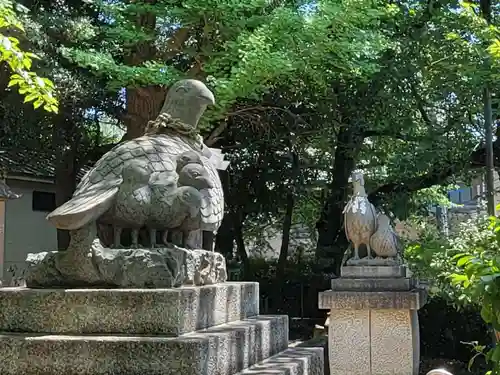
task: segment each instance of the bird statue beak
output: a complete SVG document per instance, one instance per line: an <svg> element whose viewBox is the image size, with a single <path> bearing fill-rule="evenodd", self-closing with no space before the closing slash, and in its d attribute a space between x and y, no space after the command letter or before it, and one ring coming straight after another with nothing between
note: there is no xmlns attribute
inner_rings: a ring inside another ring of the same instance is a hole
<svg viewBox="0 0 500 375"><path fill-rule="evenodd" d="M190 206L189 211L191 219L192 218L196 218L200 211L200 207L196 206Z"/></svg>
<svg viewBox="0 0 500 375"><path fill-rule="evenodd" d="M212 182L209 177L200 176L202 177L198 177L197 180L199 183L199 187L200 185L203 190L204 188L209 189L214 188L214 186Z"/></svg>
<svg viewBox="0 0 500 375"><path fill-rule="evenodd" d="M215 105L215 98L213 93L207 88L203 90L198 97L206 101L207 105Z"/></svg>

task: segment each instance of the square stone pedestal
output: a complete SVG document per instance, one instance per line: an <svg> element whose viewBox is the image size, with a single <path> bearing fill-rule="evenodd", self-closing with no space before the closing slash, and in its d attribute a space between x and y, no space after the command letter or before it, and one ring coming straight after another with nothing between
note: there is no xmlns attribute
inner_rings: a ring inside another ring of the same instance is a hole
<svg viewBox="0 0 500 375"><path fill-rule="evenodd" d="M405 266L347 266L342 268L342 274L340 278L332 280L332 289L319 294L319 309L330 309L328 339L329 345L330 375L417 375L419 362L419 331L417 310L426 302L424 292L415 290L410 279L406 277Z"/></svg>

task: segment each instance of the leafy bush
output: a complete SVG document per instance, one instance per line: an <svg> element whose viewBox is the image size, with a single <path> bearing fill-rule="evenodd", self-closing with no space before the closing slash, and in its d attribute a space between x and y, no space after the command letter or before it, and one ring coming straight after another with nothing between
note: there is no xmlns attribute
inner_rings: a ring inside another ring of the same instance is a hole
<svg viewBox="0 0 500 375"><path fill-rule="evenodd" d="M496 331L500 331L500 255L499 251L500 239L500 219L494 217L486 218L482 217L475 221L471 220L461 224L460 230L449 238L444 237L431 229L425 226L419 243L409 244L405 251L405 255L411 268L417 277L429 280L431 294L441 296L457 307L461 308L470 305L480 307L481 316L485 323L490 324ZM473 347L477 352L476 356L484 355L491 369L488 374L500 374L500 345L480 345L476 342Z"/></svg>
<svg viewBox="0 0 500 375"><path fill-rule="evenodd" d="M410 243L406 246L405 255L409 268L419 279L428 281L430 296L440 296L456 307L461 307L471 304L477 304L481 302L467 291L467 285L452 281L451 276L461 272L464 260L457 263L457 256L479 257L486 252L496 251L496 236L490 227L490 219L483 217L473 220L469 220L460 224L456 232L447 238L434 227L425 223L420 223L420 237L418 242Z"/></svg>

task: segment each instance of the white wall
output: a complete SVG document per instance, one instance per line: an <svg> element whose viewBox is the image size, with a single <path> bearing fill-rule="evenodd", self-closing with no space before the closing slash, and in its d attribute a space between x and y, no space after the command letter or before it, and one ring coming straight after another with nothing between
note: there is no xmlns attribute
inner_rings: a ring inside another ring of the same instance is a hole
<svg viewBox="0 0 500 375"><path fill-rule="evenodd" d="M7 201L5 211L5 221L3 265L3 275L2 279L6 281L10 280L10 275L7 271L10 266L24 267L27 254L31 252L52 251L57 250L57 234L56 230L45 218L47 212L32 211L32 192L35 190L39 191L54 192L54 188L52 184L45 184L13 180L7 180L8 184L14 192L19 193L23 195L20 199Z"/></svg>

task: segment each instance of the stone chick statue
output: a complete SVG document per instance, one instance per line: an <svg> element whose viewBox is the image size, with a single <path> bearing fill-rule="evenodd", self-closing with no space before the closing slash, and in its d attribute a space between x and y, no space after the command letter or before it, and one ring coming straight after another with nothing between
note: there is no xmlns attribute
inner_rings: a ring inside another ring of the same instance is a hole
<svg viewBox="0 0 500 375"><path fill-rule="evenodd" d="M401 248L401 244L399 238L392 228L389 217L383 213L377 216L377 229L370 239L370 244L371 248L378 258L387 258L394 259L394 261L399 261L399 256Z"/></svg>
<svg viewBox="0 0 500 375"><path fill-rule="evenodd" d="M186 185L180 186L169 184L170 180L170 175L166 172L155 173L152 177L152 202L148 220L146 225L149 229L151 247L156 247L156 231L164 231L162 239L165 244L167 244L167 239L168 231L179 227L187 218L194 217L199 217L202 205L203 197L197 188L193 187L194 184L200 189L209 188L213 187L208 175L206 176L201 176L196 173L198 169L199 165L195 164L187 164L181 170L179 176L179 181L183 181ZM181 246L185 246L184 240ZM199 226L193 230L199 229L200 225Z"/></svg>
<svg viewBox="0 0 500 375"><path fill-rule="evenodd" d="M77 231L86 230L107 212L114 209L121 191L137 191L153 173L173 174L181 166L190 163L194 157L209 176L211 185L199 191L202 201L200 212L201 218L201 230L215 233L221 224L224 210L223 192L220 179L216 167L210 160L210 150L203 143L197 131L197 124L207 106L215 103L213 93L200 81L188 79L177 82L169 89L162 111L156 120L149 123L147 135L121 143L105 154L83 178L79 184L72 198L49 214L47 218L56 228ZM127 224L134 230L144 218L138 217L138 223L133 225ZM133 168L132 177L128 174L127 168ZM176 159L181 153L185 155L178 161ZM148 172L138 172L137 166Z"/></svg>
<svg viewBox="0 0 500 375"><path fill-rule="evenodd" d="M189 176L185 176L186 172L179 174L172 170L167 170L163 172L156 172L150 173L148 169L148 163L144 160L133 159L125 165L122 172L123 181L118 190L113 207L104 214L98 221L105 224L111 224L113 231L113 248L124 248L121 244L121 234L123 229L127 228L131 229L131 247L136 248L138 247L140 229L146 224L151 214L151 208L155 200L153 189L158 190L161 182L163 191L167 191L172 190L177 187L178 180L181 176L186 181L186 185L190 184L191 180L196 183L195 179ZM193 152L186 152L179 155L176 159L177 165L176 170L181 170L189 163L204 168L195 163L201 163L200 157ZM162 173L162 179L158 178L158 173ZM213 186L205 183L204 187ZM205 172L205 178L209 177Z"/></svg>
<svg viewBox="0 0 500 375"><path fill-rule="evenodd" d="M364 186L364 180L362 172L355 172L352 174L353 194L344 208L344 221L346 237L353 243L354 249L354 255L352 260L359 260L359 245L364 244L367 248L367 259L371 259L370 237L376 232L376 211L374 206L369 201Z"/></svg>

